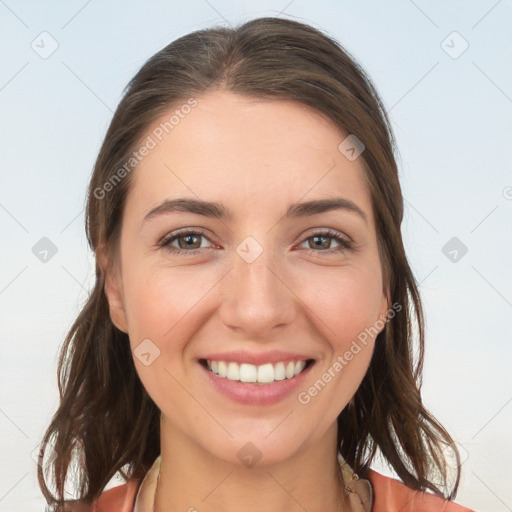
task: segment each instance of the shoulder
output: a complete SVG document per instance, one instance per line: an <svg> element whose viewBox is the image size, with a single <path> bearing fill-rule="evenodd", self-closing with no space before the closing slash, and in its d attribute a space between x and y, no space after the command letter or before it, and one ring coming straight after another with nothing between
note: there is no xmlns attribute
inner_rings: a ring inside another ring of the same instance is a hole
<svg viewBox="0 0 512 512"><path fill-rule="evenodd" d="M367 477L370 481L372 485L374 497L374 503L372 508L372 512L392 512L398 510L402 512L475 512L474 510L444 499L441 497L433 494L416 491L408 487L400 481L393 478L387 477L371 469L367 472Z"/></svg>
<svg viewBox="0 0 512 512"><path fill-rule="evenodd" d="M404 512L476 512L471 509L444 499L438 496L413 490L408 487L398 480L383 475L370 469L367 476L372 485L374 498L372 512L393 512L397 510ZM129 480L127 483L110 489L102 493L100 497L94 502L91 512L133 512L135 500L140 480ZM82 512L81 508L69 508L70 512Z"/></svg>
<svg viewBox="0 0 512 512"><path fill-rule="evenodd" d="M114 487L102 493L98 499L93 502L91 512L133 512L137 491L142 480L137 480L133 479L122 485Z"/></svg>

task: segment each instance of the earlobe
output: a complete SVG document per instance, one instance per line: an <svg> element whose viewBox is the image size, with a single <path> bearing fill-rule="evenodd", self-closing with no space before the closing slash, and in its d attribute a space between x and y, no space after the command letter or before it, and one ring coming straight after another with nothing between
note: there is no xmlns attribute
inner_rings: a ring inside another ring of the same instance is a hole
<svg viewBox="0 0 512 512"><path fill-rule="evenodd" d="M383 315L387 317L388 313L391 308L391 301L389 297L385 295L384 294L382 300L381 304L381 308L380 312L382 316Z"/></svg>
<svg viewBox="0 0 512 512"><path fill-rule="evenodd" d="M384 291L382 298L379 312L379 316L378 323L382 325L382 329L379 329L379 333L383 330L388 320L389 312L391 308L391 300Z"/></svg>
<svg viewBox="0 0 512 512"><path fill-rule="evenodd" d="M96 260L102 271L104 278L104 290L109 306L109 311L111 320L116 327L123 332L128 333L126 315L123 300L121 276L114 264L109 260L106 248L103 246L96 250Z"/></svg>

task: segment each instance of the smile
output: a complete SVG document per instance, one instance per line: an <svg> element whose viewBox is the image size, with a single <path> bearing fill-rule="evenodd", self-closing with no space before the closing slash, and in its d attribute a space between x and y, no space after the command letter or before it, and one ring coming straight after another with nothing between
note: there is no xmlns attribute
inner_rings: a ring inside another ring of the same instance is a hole
<svg viewBox="0 0 512 512"><path fill-rule="evenodd" d="M315 363L315 359L280 362L263 364L258 366L245 363L226 362L221 360L217 361L210 359L200 359L197 366L201 369L200 374L204 378L208 388L232 401L250 406L269 406L278 403L304 387L309 374ZM253 382L242 382L239 377L248 378ZM267 379L267 382L257 382L260 375L262 380ZM292 367L293 362L293 376L289 377L286 374L291 375ZM217 373L212 372L215 365ZM218 374L225 373L224 377Z"/></svg>
<svg viewBox="0 0 512 512"><path fill-rule="evenodd" d="M307 366L313 362L313 360L289 361L281 361L274 364L268 363L258 366L247 363L243 363L209 360L202 360L203 365L214 374L221 378L247 383L266 384L293 378L302 373Z"/></svg>

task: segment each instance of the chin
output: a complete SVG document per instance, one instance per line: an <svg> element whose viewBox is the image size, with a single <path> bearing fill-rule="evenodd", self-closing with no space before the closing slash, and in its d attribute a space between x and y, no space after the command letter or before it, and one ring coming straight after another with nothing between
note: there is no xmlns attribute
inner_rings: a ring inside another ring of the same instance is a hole
<svg viewBox="0 0 512 512"><path fill-rule="evenodd" d="M244 466L248 468L257 467L268 466L282 462L294 456L303 444L304 440L297 440L296 442L288 436L285 443L282 438L276 436L273 440L271 435L261 433L260 435L247 433L243 438L226 438L221 442L215 442L214 445L208 444L205 448L211 455L229 464L237 466ZM211 443L211 439L207 442Z"/></svg>

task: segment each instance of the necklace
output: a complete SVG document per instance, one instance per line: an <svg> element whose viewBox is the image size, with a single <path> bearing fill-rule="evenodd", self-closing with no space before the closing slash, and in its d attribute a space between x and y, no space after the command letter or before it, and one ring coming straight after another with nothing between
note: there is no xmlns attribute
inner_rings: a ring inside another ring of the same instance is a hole
<svg viewBox="0 0 512 512"><path fill-rule="evenodd" d="M373 491L369 481L358 476L346 462L340 453L338 453L338 461L343 479L345 496L347 497L351 512L371 512L373 504ZM150 510L156 512L155 508L158 489L161 473L161 455L159 455L143 480L136 498L134 512L146 512ZM151 492L154 485L154 493Z"/></svg>
<svg viewBox="0 0 512 512"><path fill-rule="evenodd" d="M156 512L155 510L156 500L159 482L160 480L161 470L161 466L159 466L158 474L156 483L155 488L154 496L153 497L153 501L152 512Z"/></svg>

